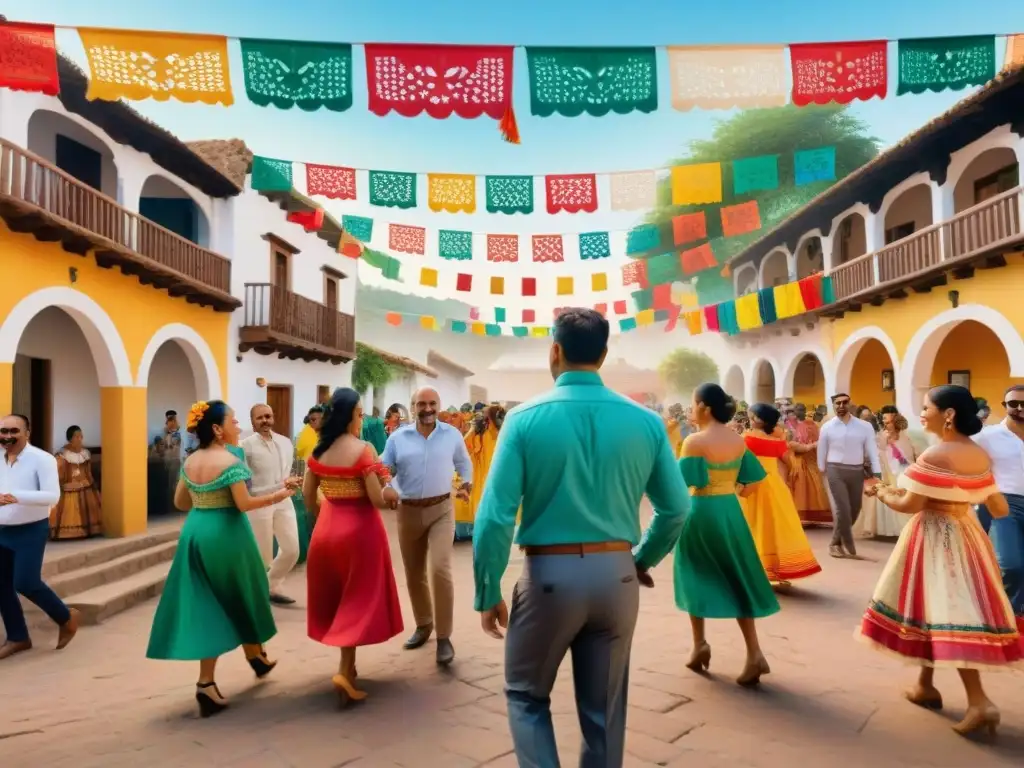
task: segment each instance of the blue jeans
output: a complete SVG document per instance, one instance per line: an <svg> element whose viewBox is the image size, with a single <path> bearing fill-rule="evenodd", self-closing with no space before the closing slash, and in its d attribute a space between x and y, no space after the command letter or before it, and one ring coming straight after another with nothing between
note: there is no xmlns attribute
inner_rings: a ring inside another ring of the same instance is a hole
<svg viewBox="0 0 1024 768"><path fill-rule="evenodd" d="M61 599L42 581L41 574L44 550L49 536L49 522L47 518L39 521L22 525L0 526L0 613L6 632L7 642L14 643L26 642L30 639L22 607L18 595L22 595L40 608L58 625L64 625L70 618L70 612Z"/></svg>
<svg viewBox="0 0 1024 768"><path fill-rule="evenodd" d="M1007 517L993 520L983 505L979 507L979 520L982 516L982 509L990 522L989 532L1002 574L1004 588L1017 616L1024 616L1024 496L1004 494L1011 511Z"/></svg>

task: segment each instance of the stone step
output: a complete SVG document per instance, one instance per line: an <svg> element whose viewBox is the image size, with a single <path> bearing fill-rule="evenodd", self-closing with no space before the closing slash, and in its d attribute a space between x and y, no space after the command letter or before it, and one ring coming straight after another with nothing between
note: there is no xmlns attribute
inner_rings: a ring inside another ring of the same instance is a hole
<svg viewBox="0 0 1024 768"><path fill-rule="evenodd" d="M172 563L167 560L111 583L103 584L66 598L66 603L80 612L80 620L83 625L95 625L142 602L153 598L161 594Z"/></svg>
<svg viewBox="0 0 1024 768"><path fill-rule="evenodd" d="M48 545L42 571L43 581L52 582L58 575L96 565L123 557L167 542L176 541L180 534L180 525L168 525L150 533L119 539L101 540L92 540L80 542L55 542ZM68 546L68 552L60 551L64 546Z"/></svg>
<svg viewBox="0 0 1024 768"><path fill-rule="evenodd" d="M108 585L173 559L178 543L176 538L167 541L92 565L60 573L48 581L49 586L62 598L82 593L104 585Z"/></svg>

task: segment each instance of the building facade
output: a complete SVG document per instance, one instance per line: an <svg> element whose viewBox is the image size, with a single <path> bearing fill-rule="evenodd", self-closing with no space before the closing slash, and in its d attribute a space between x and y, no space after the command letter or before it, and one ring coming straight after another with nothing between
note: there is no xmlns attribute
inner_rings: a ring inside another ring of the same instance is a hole
<svg viewBox="0 0 1024 768"><path fill-rule="evenodd" d="M729 337L721 364L723 385L735 396L751 402L787 397L810 404L823 404L836 392L849 392L854 402L876 408L892 403L911 418L919 412L923 394L934 385L960 382L997 407L1007 384L1024 380L1024 313L1020 305L1024 279L1024 199L1019 168L1024 156L1024 127L1019 106L1024 98L1024 70L1015 69L1000 76L807 204L731 261L737 296L798 280L819 271L831 276L836 301L811 312Z"/></svg>

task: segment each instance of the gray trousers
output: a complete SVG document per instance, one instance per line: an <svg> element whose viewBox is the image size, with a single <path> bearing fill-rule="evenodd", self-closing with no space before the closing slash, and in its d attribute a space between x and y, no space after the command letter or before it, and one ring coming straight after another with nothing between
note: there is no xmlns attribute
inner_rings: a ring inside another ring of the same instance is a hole
<svg viewBox="0 0 1024 768"><path fill-rule="evenodd" d="M826 474L829 487L835 506L834 529L830 545L842 545L849 554L857 554L852 527L859 517L862 506L865 476L863 465L830 464L826 468Z"/></svg>
<svg viewBox="0 0 1024 768"><path fill-rule="evenodd" d="M522 573L513 593L505 650L506 691L510 728L520 768L556 768L560 767L550 709L550 697L562 659L571 650L575 693L583 743L580 768L620 768L623 762L630 649L638 613L639 590L633 557L629 551L582 555L527 555Z"/></svg>

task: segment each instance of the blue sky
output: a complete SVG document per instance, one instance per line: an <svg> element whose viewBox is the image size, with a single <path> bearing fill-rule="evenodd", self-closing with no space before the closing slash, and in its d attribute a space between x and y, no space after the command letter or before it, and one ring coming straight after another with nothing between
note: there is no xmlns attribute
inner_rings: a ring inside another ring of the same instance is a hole
<svg viewBox="0 0 1024 768"><path fill-rule="evenodd" d="M519 0L509 3L472 3L467 0L379 0L343 1L307 0L234 2L197 0L151 3L135 0L5 0L2 11L11 19L65 24L216 33L221 35L361 42L479 43L601 46L729 43L776 43L1024 32L1024 1L988 0L980 7L962 0L860 0L855 3L816 3L805 0L637 0L633 3L607 0ZM523 144L514 147L501 141L494 120L376 117L366 110L365 78L360 49L355 50L355 105L346 113L286 111L257 107L246 101L235 47L232 51L236 105L229 108L152 102L135 103L139 110L183 139L242 137L257 154L364 168L465 173L581 173L661 167L672 156L684 155L689 140L709 136L715 122L732 113L672 110L663 73L659 111L649 115L566 118L530 117L524 53L517 51L515 100ZM636 221L636 214L569 214L520 216L432 214L424 210L398 212L358 202L330 205L331 212L370 215L379 220L486 232L557 233L626 228ZM949 92L860 103L853 108L885 145L891 144L964 96ZM76 33L62 30L57 39L66 55L85 63Z"/></svg>

